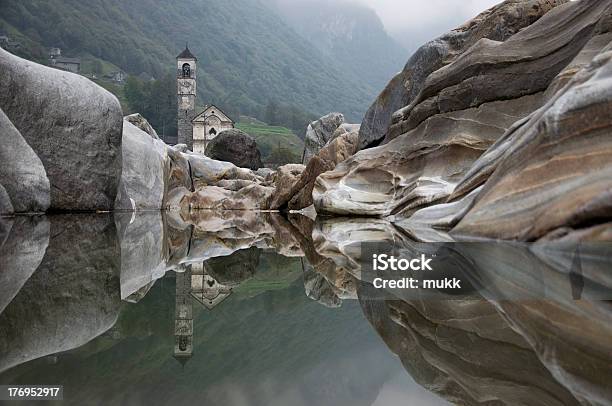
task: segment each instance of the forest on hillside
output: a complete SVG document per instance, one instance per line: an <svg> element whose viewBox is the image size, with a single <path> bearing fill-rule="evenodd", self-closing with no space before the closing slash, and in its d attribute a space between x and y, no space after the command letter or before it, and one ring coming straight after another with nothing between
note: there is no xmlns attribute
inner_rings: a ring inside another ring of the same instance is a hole
<svg viewBox="0 0 612 406"><path fill-rule="evenodd" d="M22 54L30 59L44 61L47 47L58 47L75 56L88 56L114 65L134 76L144 73L159 80L174 71L174 59L189 40L189 47L199 59L198 96L202 104L214 103L234 115L238 114L264 118L270 104L319 115L335 110L343 112L351 121L358 122L376 93L373 87L342 71L338 63L326 57L267 7L258 0L186 0L179 3L168 0L145 0L133 1L111 0L3 0L0 6L0 29L24 43Z"/></svg>

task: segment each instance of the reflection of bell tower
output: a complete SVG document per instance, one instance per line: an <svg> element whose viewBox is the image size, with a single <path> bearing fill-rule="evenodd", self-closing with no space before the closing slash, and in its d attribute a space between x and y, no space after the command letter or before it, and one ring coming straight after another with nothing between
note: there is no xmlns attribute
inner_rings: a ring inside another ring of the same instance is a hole
<svg viewBox="0 0 612 406"><path fill-rule="evenodd" d="M191 357L193 353L193 312L191 299L190 295L191 291L191 270L189 266L188 269L181 273L176 273L176 292L175 315L175 340L174 357L184 365Z"/></svg>
<svg viewBox="0 0 612 406"><path fill-rule="evenodd" d="M196 90L196 82L197 58L189 51L187 44L185 50L177 56L177 86L178 108L178 143L188 145L189 149L193 150L193 128L192 121L195 117Z"/></svg>
<svg viewBox="0 0 612 406"><path fill-rule="evenodd" d="M175 338L174 357L184 365L193 355L193 314L192 297L209 310L211 310L219 304L232 293L232 287L218 283L208 272L206 268L206 264L203 262L189 265L185 271L176 273L175 330Z"/></svg>

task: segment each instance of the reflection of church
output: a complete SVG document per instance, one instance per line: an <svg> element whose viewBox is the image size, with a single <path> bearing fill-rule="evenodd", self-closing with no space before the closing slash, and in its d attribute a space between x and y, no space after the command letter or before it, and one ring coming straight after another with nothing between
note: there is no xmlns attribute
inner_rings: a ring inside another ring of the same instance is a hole
<svg viewBox="0 0 612 406"><path fill-rule="evenodd" d="M218 283L207 271L205 263L188 265L186 272L176 273L175 330L175 338L174 357L184 365L191 357L193 353L193 298L207 309L211 310L229 296L232 292L232 287Z"/></svg>
<svg viewBox="0 0 612 406"><path fill-rule="evenodd" d="M201 113L196 114L197 83L197 59L186 46L184 51L177 56L177 86L178 108L178 142L182 144L187 144L192 151L197 153L204 154L208 143L217 136L220 132L234 128L234 124L232 120L216 106L212 105L207 105Z"/></svg>

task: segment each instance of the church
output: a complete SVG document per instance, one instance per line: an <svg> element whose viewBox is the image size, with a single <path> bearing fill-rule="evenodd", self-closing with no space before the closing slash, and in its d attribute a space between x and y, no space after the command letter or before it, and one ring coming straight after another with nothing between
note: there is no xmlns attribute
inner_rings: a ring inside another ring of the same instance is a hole
<svg viewBox="0 0 612 406"><path fill-rule="evenodd" d="M207 105L200 113L196 113L197 83L197 59L186 46L185 50L177 56L177 84L178 118L178 144L186 144L193 152L204 154L209 142L217 136L220 132L234 128L234 123L221 109L213 105Z"/></svg>

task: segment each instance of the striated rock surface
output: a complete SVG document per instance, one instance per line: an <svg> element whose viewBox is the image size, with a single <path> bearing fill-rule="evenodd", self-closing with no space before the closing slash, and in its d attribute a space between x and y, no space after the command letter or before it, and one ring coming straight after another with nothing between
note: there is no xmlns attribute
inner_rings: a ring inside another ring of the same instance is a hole
<svg viewBox="0 0 612 406"><path fill-rule="evenodd" d="M302 159L302 164L306 165L313 156L317 154L320 149L333 139L333 136L336 131L345 121L344 116L340 113L330 113L309 124L306 132L304 152Z"/></svg>
<svg viewBox="0 0 612 406"><path fill-rule="evenodd" d="M539 2L519 20L525 25L519 31L510 26L510 35L497 41L485 36L466 49L445 59L446 63L423 76L414 86L419 87L394 115L386 131L383 145L362 151L318 178L313 193L317 212L345 215L387 216L418 239L452 240L445 232L454 227L453 234L505 239L534 240L553 234L607 221L610 217L608 136L610 100L607 45L612 41L612 1L602 0L590 2L581 1L558 5L554 2ZM475 32L491 32L490 19L536 4L528 1L507 1L474 19L466 28ZM362 129L371 125L366 117ZM483 30L474 28L483 23Z"/></svg>
<svg viewBox="0 0 612 406"><path fill-rule="evenodd" d="M359 133L359 149L377 145L386 137L394 112L410 104L421 91L428 76L442 67L452 62L478 41L484 38L494 41L504 41L525 27L531 24L556 6L567 2L567 0L508 0L482 13L462 26L424 45L416 51L407 63L404 69L392 79L366 113Z"/></svg>
<svg viewBox="0 0 612 406"><path fill-rule="evenodd" d="M475 108L433 116L416 128L382 146L361 151L339 165L335 169L320 176L314 186L313 197L318 212L348 215L386 216L400 213L406 215L430 204L444 200L452 193L454 187L476 159L517 120L527 115L540 104L541 95L533 95L514 100L487 103Z"/></svg>
<svg viewBox="0 0 612 406"><path fill-rule="evenodd" d="M310 206L314 203L312 195L315 182L318 176L323 173L334 169L338 163L342 162L354 154L357 150L358 127L352 127L351 132L342 126L336 131L337 135L314 156L310 160L301 176L292 189L290 193L292 196L288 206L290 210L301 210Z"/></svg>
<svg viewBox="0 0 612 406"><path fill-rule="evenodd" d="M488 159L497 151L492 151L477 164L493 172L486 182L473 207L452 232L456 233L506 239L535 240L559 228L567 227L576 229L609 219L612 212L610 191L612 187L612 139L610 135L612 121L607 113L612 107L612 46L596 56L590 65L578 72L564 88L555 94L549 102L517 130L508 134L503 144L499 144L498 159ZM477 170L469 174L475 177L482 176Z"/></svg>
<svg viewBox="0 0 612 406"><path fill-rule="evenodd" d="M206 148L206 156L216 160L230 162L239 167L257 170L263 166L261 159L261 155L257 147L256 141L249 135L237 129L230 129L220 133L210 142Z"/></svg>
<svg viewBox="0 0 612 406"><path fill-rule="evenodd" d="M82 76L39 65L17 57L0 48L0 107L42 162L51 186L50 208L56 210L109 210L113 208L121 173L121 150L122 112L118 100L108 92Z"/></svg>
<svg viewBox="0 0 612 406"><path fill-rule="evenodd" d="M274 185L277 192L274 195L270 204L270 209L279 209L286 205L289 200L295 195L294 186L301 176L305 169L305 166L300 164L290 164L279 167L276 173Z"/></svg>
<svg viewBox="0 0 612 406"><path fill-rule="evenodd" d="M44 212L50 207L50 186L45 169L41 161L1 109L0 110L0 163L0 182L9 198L9 202L13 210L19 213L30 212ZM7 209L0 208L0 213L6 213Z"/></svg>

